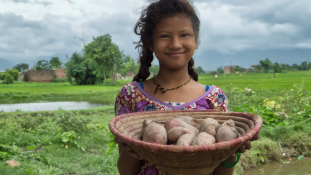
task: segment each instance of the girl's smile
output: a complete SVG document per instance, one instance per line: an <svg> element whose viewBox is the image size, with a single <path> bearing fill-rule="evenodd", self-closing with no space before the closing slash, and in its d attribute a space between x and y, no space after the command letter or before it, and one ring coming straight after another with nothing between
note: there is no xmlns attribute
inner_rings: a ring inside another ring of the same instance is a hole
<svg viewBox="0 0 311 175"><path fill-rule="evenodd" d="M153 43L152 50L155 54L159 61L160 65L161 65L169 69L182 69L187 68L189 60L191 59L195 51L197 42L192 25L191 19L184 14L179 14L177 15L163 18L156 26L153 35Z"/></svg>

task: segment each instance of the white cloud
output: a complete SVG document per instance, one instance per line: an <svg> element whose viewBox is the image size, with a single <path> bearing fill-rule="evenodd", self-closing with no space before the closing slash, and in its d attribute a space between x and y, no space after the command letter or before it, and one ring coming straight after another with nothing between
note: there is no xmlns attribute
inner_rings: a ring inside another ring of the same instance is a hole
<svg viewBox="0 0 311 175"><path fill-rule="evenodd" d="M139 17L142 6L147 4L147 0L68 0L64 1L56 0L0 0L1 7L0 10L0 58L4 58L16 62L27 60L31 61L40 56L48 56L58 53L71 55L74 51L79 51L83 43L74 37L82 37L82 25L85 39L88 42L92 41L92 36L96 37L108 33L112 36L112 40L126 53L137 59L138 54L133 43L139 39L133 32L134 25ZM276 1L266 0L255 1L243 0L194 0L194 3L200 14L201 23L200 44L199 48L195 54L196 60L204 60L206 56L204 54L208 51L216 52L223 55L233 56L237 53L242 52L248 52L251 50L258 50L263 51L276 49L280 50L285 49L311 49L311 43L310 37L311 23L309 22L311 1L305 0L280 0Z"/></svg>

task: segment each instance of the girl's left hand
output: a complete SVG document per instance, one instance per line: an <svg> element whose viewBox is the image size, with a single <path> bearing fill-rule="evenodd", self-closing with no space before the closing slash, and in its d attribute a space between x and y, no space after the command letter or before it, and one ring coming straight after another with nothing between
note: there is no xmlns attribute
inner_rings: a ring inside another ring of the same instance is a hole
<svg viewBox="0 0 311 175"><path fill-rule="evenodd" d="M257 134L249 141L248 141L238 149L236 153L243 153L247 150L250 150L252 148L251 141L253 141L258 140L260 136L259 137L259 133Z"/></svg>

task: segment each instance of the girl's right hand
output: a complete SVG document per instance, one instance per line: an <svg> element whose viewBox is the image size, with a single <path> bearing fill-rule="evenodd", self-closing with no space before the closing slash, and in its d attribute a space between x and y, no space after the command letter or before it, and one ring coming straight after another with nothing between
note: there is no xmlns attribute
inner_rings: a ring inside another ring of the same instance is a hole
<svg viewBox="0 0 311 175"><path fill-rule="evenodd" d="M125 151L130 155L135 158L141 160L145 160L141 157L136 153L126 144L122 142L118 139L116 138L118 137L115 137L114 142L118 144L120 148L121 152Z"/></svg>

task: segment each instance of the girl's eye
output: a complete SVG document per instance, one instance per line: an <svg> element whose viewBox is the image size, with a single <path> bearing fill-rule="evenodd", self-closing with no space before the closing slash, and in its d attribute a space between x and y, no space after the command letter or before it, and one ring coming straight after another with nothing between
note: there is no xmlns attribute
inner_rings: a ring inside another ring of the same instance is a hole
<svg viewBox="0 0 311 175"><path fill-rule="evenodd" d="M190 34L186 33L187 34L182 34L182 37L190 36Z"/></svg>
<svg viewBox="0 0 311 175"><path fill-rule="evenodd" d="M161 35L160 38L168 38L168 35Z"/></svg>

